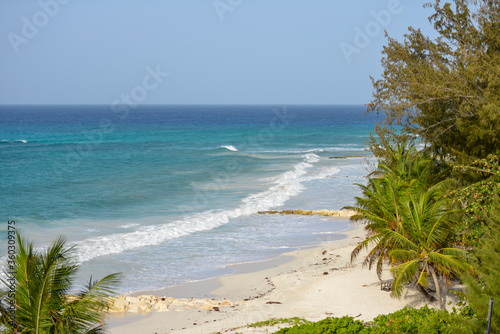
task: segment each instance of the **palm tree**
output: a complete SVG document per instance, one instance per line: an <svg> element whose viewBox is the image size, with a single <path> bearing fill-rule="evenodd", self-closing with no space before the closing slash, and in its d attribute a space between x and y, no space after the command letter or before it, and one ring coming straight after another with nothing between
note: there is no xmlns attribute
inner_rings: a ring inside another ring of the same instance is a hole
<svg viewBox="0 0 500 334"><path fill-rule="evenodd" d="M433 299L423 287L428 287L427 274L431 275L435 282L439 301L442 306L441 292L438 282L438 276L448 277L470 267L464 260L467 253L463 250L447 247L455 222L452 218L457 214L457 210L452 209L449 201L444 198L446 186L452 182L448 180L434 184L437 177L432 171L432 161L425 156L418 153L410 144L409 148L404 141L386 149L386 160L378 164L378 169L370 174L367 186L358 184L362 191L362 197L356 197L356 206L344 207L359 212L350 219L365 222L368 235L351 253L351 260L355 259L364 248L369 250L363 264L369 266L369 270L376 262L377 274L381 278L383 263L390 262L394 267L391 271L395 277L393 285L393 296L400 296L405 283L415 280L417 289L431 300ZM419 269L420 277L414 277Z"/></svg>
<svg viewBox="0 0 500 334"><path fill-rule="evenodd" d="M399 200L403 195L405 188L400 185L395 178L388 176L384 176L377 178L370 178L366 186L358 184L362 189L363 197L356 197L357 206L347 206L343 208L358 211L351 219L355 221L362 221L366 223L365 230L368 231L368 237L363 241L357 245L351 254L351 261L355 259L363 249L367 249L374 245L371 250L365 258L363 265L368 265L370 270L375 262L377 274L381 278L384 260L388 260L388 251L393 248L392 240L384 235L379 233L380 229L387 230L397 230L401 223L401 216Z"/></svg>
<svg viewBox="0 0 500 334"><path fill-rule="evenodd" d="M408 149L405 142L397 144L395 148L390 147L386 148L387 156L387 163L379 163L378 169L370 174L367 185L356 184L362 189L362 197L356 197L356 206L346 206L342 209L349 209L359 212L350 218L355 221L361 221L366 223L365 230L369 233L367 238L356 247L351 254L351 260L355 259L363 249L368 249L372 244L376 244L366 257L363 263L371 269L373 264L377 263L377 273L380 279L384 261L388 259L388 251L394 247L390 238L378 233L382 229L388 229L394 231L402 228L401 200L409 190L415 187L427 187L431 168L430 160L423 156L417 154L412 145Z"/></svg>
<svg viewBox="0 0 500 334"><path fill-rule="evenodd" d="M17 233L17 253L15 257L13 273L3 270L7 277L14 275L15 281L15 296L9 293L10 284L6 279L2 279L3 288L0 293L0 322L4 327L4 333L32 333L36 334L55 333L103 333L103 324L104 312L108 306L109 299L114 292L113 288L119 281L120 274L111 274L97 281L93 281L91 276L89 283L73 296L68 295L78 266L74 258L74 247L67 247L65 237L58 237L48 249L43 252L35 250L33 244L23 239ZM8 309L8 304L13 304L15 308L15 319Z"/></svg>
<svg viewBox="0 0 500 334"><path fill-rule="evenodd" d="M391 240L393 248L387 253L392 265L391 272L394 278L392 286L392 294L397 297L401 296L405 284L415 281L424 288L429 285L428 279L429 275L433 278L440 307L444 309L439 280L439 276L447 279L473 269L470 264L471 258L467 251L457 248L448 247L453 229L456 225L456 217L459 210L450 207L450 200L443 197L442 183L427 189L415 188L400 201L402 212L401 228L397 230L380 230L380 234Z"/></svg>

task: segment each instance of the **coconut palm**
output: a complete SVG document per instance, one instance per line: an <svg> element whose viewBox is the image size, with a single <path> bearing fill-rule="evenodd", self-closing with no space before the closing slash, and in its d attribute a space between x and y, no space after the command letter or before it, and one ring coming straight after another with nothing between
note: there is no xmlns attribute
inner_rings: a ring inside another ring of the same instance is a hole
<svg viewBox="0 0 500 334"><path fill-rule="evenodd" d="M377 273L380 279L384 261L388 259L388 251L393 248L392 240L384 235L379 233L380 229L388 229L394 231L405 228L401 225L402 220L401 205L401 199L411 189L417 187L427 187L431 167L430 160L423 156L416 154L416 150L411 146L407 148L405 143L398 143L395 148L387 148L389 164L380 163L377 170L370 174L367 185L356 184L362 189L362 197L356 197L356 206L347 206L343 208L359 212L350 219L366 223L365 229L368 233L368 237L357 246L351 254L351 260L358 256L361 251L374 245L364 260L364 265L369 265L369 270L376 263Z"/></svg>
<svg viewBox="0 0 500 334"><path fill-rule="evenodd" d="M401 223L401 217L399 200L404 193L405 189L398 183L396 179L390 176L383 176L378 178L371 178L366 186L358 184L362 189L363 197L356 197L357 206L347 206L343 208L358 211L351 219L357 221L362 221L366 223L365 230L368 231L368 237L363 241L357 245L351 254L351 260L354 260L362 250L367 249L373 246L365 258L363 265L368 265L370 270L375 262L377 274L381 278L384 260L388 260L388 251L393 248L392 240L379 232L381 229L396 230Z"/></svg>
<svg viewBox="0 0 500 334"><path fill-rule="evenodd" d="M378 168L371 174L376 175L382 175L387 172L388 172L401 178L408 178L414 161L419 156L413 143L409 143L406 139L396 143L392 146L388 143L387 147L380 148L384 150L384 159L378 163Z"/></svg>
<svg viewBox="0 0 500 334"><path fill-rule="evenodd" d="M14 260L15 296L9 293L9 283L6 279L2 280L3 287L0 297L0 322L3 326L6 333L98 333L103 332L103 312L107 309L110 296L114 293L113 288L119 282L119 274L111 274L97 281L93 281L91 276L89 283L73 296L69 294L78 266L74 258L74 248L66 246L66 239L59 236L45 252L35 250L33 244L21 238L18 233L17 238L17 253ZM15 320L8 308L9 303L15 305ZM8 277L13 274L6 269L4 273Z"/></svg>
<svg viewBox="0 0 500 334"><path fill-rule="evenodd" d="M399 297L406 282L415 281L417 289L429 298L433 299L423 287L428 286L426 273L432 275L438 290L438 276L450 277L467 267L467 263L458 261L467 254L463 250L446 247L451 235L457 210L452 209L449 201L444 198L446 187L451 181L444 181L433 185L437 176L432 173L432 161L419 153L411 146L407 147L404 141L386 149L386 161L378 164L378 169L371 174L366 185L359 185L362 190L362 197L356 197L356 206L344 207L359 212L350 219L366 223L365 229L369 235L351 252L351 260L358 256L363 249L370 250L362 263L370 268L376 263L377 275L381 277L383 264L389 262L396 267L391 270L395 277L393 294ZM421 256L422 261L406 263L416 255ZM416 268L420 269L421 275L415 278ZM425 230L431 225L435 229ZM438 299L442 302L439 289Z"/></svg>
<svg viewBox="0 0 500 334"><path fill-rule="evenodd" d="M468 270L472 271L470 254L463 249L448 247L453 229L456 225L456 220L459 210L450 207L450 200L443 197L442 184L438 184L428 189L415 188L400 201L402 212L401 230L380 230L380 234L391 240L393 248L388 252L388 256L393 266L391 272L394 278L392 286L392 295L400 297L405 285L416 280L417 284L425 287L429 285L428 276L432 276L440 307L444 309L439 278L441 277L447 280Z"/></svg>

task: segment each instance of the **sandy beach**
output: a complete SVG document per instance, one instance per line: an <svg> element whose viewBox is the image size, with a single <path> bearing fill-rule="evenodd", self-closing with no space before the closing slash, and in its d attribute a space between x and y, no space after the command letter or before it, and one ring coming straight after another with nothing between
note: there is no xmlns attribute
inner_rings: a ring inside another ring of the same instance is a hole
<svg viewBox="0 0 500 334"><path fill-rule="evenodd" d="M274 318L300 317L315 321L331 316L338 317L348 315L361 320L369 321L379 314L391 313L407 305L418 308L428 303L419 293L409 288L401 299L393 299L388 291L381 290L381 285L375 271L362 266L362 255L351 264L350 255L353 248L365 235L362 224L353 223L351 229L343 233L346 238L325 243L312 248L293 251L285 254L274 260L238 265L236 274L183 285L150 293L156 296L172 296L176 298L203 298L238 302L232 306L218 307L210 309L169 307L169 311L163 312L136 313L124 312L112 314L108 317L107 327L110 333L122 334L143 333L263 333L276 331L279 327L246 328L247 324ZM384 270L383 279L390 278L388 270ZM454 298L448 295L446 303Z"/></svg>

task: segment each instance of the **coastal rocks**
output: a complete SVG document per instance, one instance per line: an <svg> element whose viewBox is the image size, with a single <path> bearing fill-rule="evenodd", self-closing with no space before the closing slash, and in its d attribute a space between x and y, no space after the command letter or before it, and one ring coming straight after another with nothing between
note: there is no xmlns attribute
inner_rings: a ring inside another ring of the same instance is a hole
<svg viewBox="0 0 500 334"><path fill-rule="evenodd" d="M143 295L138 297L126 296L119 296L112 299L109 304L109 312L113 313L120 312L129 312L134 313L145 312L145 313L153 311L160 312L165 312L174 309L177 311L182 311L191 309L210 310L218 311L222 307L231 307L243 305L245 301L238 302L234 302L227 300L219 300L221 301L206 298L202 299L188 299L184 298L176 299L172 297L156 297L152 295Z"/></svg>
<svg viewBox="0 0 500 334"><path fill-rule="evenodd" d="M135 304L139 303L140 300L139 299L135 297L128 296L125 298L125 302L126 301L131 304Z"/></svg>
<svg viewBox="0 0 500 334"><path fill-rule="evenodd" d="M141 304L139 307L140 310L146 312L150 312L152 307L152 305L148 303L143 303L145 304Z"/></svg>
<svg viewBox="0 0 500 334"><path fill-rule="evenodd" d="M350 156L343 156L333 157L329 157L329 159L339 159L356 158L361 158L365 157L363 158L373 157L371 156L356 155L352 155Z"/></svg>
<svg viewBox="0 0 500 334"><path fill-rule="evenodd" d="M162 312L169 311L168 308L168 304L164 302L161 301L159 302L154 306L156 307L154 307L157 312Z"/></svg>
<svg viewBox="0 0 500 334"><path fill-rule="evenodd" d="M112 312L119 312L126 311L130 303L126 300L121 298L117 298L113 303L111 308Z"/></svg>
<svg viewBox="0 0 500 334"><path fill-rule="evenodd" d="M357 212L352 210L318 210L314 211L310 210L283 210L281 211L259 211L258 214L285 214L290 215L288 214L301 215L311 215L315 214L324 216L339 217L350 217L356 214L357 214Z"/></svg>
<svg viewBox="0 0 500 334"><path fill-rule="evenodd" d="M353 210L317 210L319 211L314 211L314 213L320 215L324 216L343 217L350 217L354 215L358 214L358 212Z"/></svg>

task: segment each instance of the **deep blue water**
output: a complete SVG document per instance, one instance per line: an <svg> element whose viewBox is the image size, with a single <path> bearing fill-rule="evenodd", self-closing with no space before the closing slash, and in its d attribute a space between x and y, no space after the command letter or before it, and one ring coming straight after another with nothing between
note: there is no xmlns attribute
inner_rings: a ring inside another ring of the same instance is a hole
<svg viewBox="0 0 500 334"><path fill-rule="evenodd" d="M224 267L230 263L264 259L288 248L315 241L328 233L347 228L347 222L332 222L324 218L257 215L257 211L280 209L337 209L352 203L359 190L353 183L362 181L367 172L364 158L330 159L330 157L368 155L365 143L376 119L373 115L364 116L365 106L143 106L126 113L116 113L107 106L0 106L0 175L2 196L0 211L4 220L15 219L22 234L36 240L38 245L45 246L59 234L67 235L70 243L78 243L78 257L85 275L123 271L127 279L121 289L159 288L224 272ZM0 229L5 236L6 223ZM0 256L7 250L2 246Z"/></svg>

